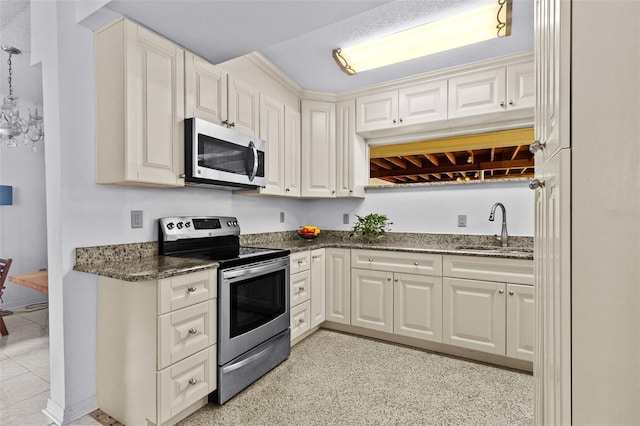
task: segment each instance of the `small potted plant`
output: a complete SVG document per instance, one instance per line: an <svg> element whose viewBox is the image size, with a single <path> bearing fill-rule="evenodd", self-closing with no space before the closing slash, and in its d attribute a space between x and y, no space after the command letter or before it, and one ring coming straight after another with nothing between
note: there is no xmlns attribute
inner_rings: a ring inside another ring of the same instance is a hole
<svg viewBox="0 0 640 426"><path fill-rule="evenodd" d="M386 232L390 230L390 225L392 224L386 216L381 214L372 213L365 216L356 215L357 219L353 228L354 234L358 235L366 242L372 242L380 239L384 236Z"/></svg>

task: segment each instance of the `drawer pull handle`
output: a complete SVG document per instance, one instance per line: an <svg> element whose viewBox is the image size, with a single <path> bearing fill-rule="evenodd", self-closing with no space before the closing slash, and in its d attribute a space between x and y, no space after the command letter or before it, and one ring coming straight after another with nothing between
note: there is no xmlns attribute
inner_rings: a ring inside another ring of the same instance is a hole
<svg viewBox="0 0 640 426"><path fill-rule="evenodd" d="M188 292L194 292L196 291L196 287L192 286L189 286L187 289Z"/></svg>
<svg viewBox="0 0 640 426"><path fill-rule="evenodd" d="M509 295L513 296L515 294L514 291L509 291Z"/></svg>
<svg viewBox="0 0 640 426"><path fill-rule="evenodd" d="M191 328L188 330L189 334L192 334L193 335L197 333L197 329L193 328Z"/></svg>
<svg viewBox="0 0 640 426"><path fill-rule="evenodd" d="M501 294L505 293L504 292L504 290L500 289L499 292Z"/></svg>
<svg viewBox="0 0 640 426"><path fill-rule="evenodd" d="M191 378L188 383L191 385L193 385L197 384L198 380L194 378Z"/></svg>
<svg viewBox="0 0 640 426"><path fill-rule="evenodd" d="M299 264L297 265L300 265L305 262L304 261L303 259L299 259L297 263Z"/></svg>
<svg viewBox="0 0 640 426"><path fill-rule="evenodd" d="M415 266L419 266L419 262L415 262L414 264Z"/></svg>
<svg viewBox="0 0 640 426"><path fill-rule="evenodd" d="M373 262L373 258L369 258L368 260L369 262Z"/></svg>
<svg viewBox="0 0 640 426"><path fill-rule="evenodd" d="M300 286L298 291L301 292L303 292L305 290L304 286Z"/></svg>
<svg viewBox="0 0 640 426"><path fill-rule="evenodd" d="M320 257L319 255L315 255L311 257L314 259L316 259Z"/></svg>
<svg viewBox="0 0 640 426"><path fill-rule="evenodd" d="M304 318L300 318L299 321L300 325L301 324L305 322Z"/></svg>

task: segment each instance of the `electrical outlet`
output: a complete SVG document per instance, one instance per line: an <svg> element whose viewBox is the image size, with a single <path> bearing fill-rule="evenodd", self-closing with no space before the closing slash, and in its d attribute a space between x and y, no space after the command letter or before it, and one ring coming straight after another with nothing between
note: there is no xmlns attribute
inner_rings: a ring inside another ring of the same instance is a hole
<svg viewBox="0 0 640 426"><path fill-rule="evenodd" d="M139 210L133 210L135 211L131 211L131 228L143 228L143 211Z"/></svg>
<svg viewBox="0 0 640 426"><path fill-rule="evenodd" d="M343 224L349 224L350 222L349 215L348 213L344 213L343 216Z"/></svg>
<svg viewBox="0 0 640 426"><path fill-rule="evenodd" d="M458 215L458 227L466 227L467 225L467 215Z"/></svg>
<svg viewBox="0 0 640 426"><path fill-rule="evenodd" d="M285 212L280 212L280 223L285 223Z"/></svg>

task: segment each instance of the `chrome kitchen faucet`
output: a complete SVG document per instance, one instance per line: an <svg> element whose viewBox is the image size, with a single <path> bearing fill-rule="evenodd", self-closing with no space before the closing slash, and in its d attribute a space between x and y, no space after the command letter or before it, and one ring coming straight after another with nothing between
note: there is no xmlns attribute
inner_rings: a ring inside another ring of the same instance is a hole
<svg viewBox="0 0 640 426"><path fill-rule="evenodd" d="M502 211L502 223L501 236L496 238L501 241L502 247L507 247L508 241L506 211L505 207L502 203L498 202L492 206L489 218L489 221L494 221L496 207L500 207Z"/></svg>

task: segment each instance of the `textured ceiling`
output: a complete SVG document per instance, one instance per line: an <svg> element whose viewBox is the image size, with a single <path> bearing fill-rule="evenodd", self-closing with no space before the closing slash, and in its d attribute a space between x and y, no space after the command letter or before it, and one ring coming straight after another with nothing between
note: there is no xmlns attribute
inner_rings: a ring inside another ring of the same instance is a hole
<svg viewBox="0 0 640 426"><path fill-rule="evenodd" d="M29 0L0 0L0 44L13 46L21 50L22 54L13 56L12 59L14 95L25 101L37 104L42 104L42 75L40 66L30 66L30 4ZM8 54L0 50L0 93L8 95L8 67L7 62Z"/></svg>

